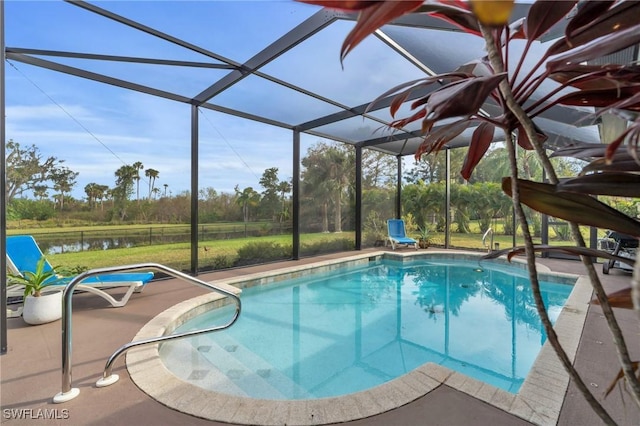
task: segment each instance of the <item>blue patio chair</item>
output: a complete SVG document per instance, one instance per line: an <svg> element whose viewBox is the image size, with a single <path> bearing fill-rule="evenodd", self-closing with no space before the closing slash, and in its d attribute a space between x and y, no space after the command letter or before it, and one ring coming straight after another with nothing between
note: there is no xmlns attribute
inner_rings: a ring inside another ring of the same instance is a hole
<svg viewBox="0 0 640 426"><path fill-rule="evenodd" d="M400 219L390 219L387 221L388 235L388 239L391 245L393 250L395 250L397 244L403 244L408 246L413 245L417 251L418 247L418 241L412 238L408 237L407 238L404 220Z"/></svg>
<svg viewBox="0 0 640 426"><path fill-rule="evenodd" d="M133 292L141 292L145 284L149 282L154 276L154 272L135 272L133 273L114 273L88 277L79 284L75 289L86 291L98 295L106 300L114 307L122 307L127 303ZM37 263L44 255L33 237L29 235L21 235L17 236L7 236L6 241L7 270L14 275L21 275L27 271L34 271ZM56 282L46 287L44 291L60 291L75 277L52 277ZM103 290L116 287L128 287L127 291L119 301ZM12 285L7 290L7 297L14 297L23 296L24 286L20 285ZM49 271L54 268L45 260L45 270Z"/></svg>

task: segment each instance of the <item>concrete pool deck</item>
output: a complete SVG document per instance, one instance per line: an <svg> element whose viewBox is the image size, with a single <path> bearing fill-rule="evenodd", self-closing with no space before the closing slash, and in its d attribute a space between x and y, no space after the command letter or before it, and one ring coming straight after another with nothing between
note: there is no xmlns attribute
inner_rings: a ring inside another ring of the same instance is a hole
<svg viewBox="0 0 640 426"><path fill-rule="evenodd" d="M203 419L171 409L142 392L133 382L122 360L116 363L114 370L121 378L119 382L106 388L96 388L95 381L100 377L107 359L115 349L128 342L155 316L179 302L204 294L204 290L171 279L152 283L143 293L134 295L126 306L118 309L108 308L102 299L83 294L74 297L73 330L73 386L80 388L80 396L64 404L52 404L51 399L61 388L61 342L60 321L36 327L28 326L19 318L9 320L9 352L0 358L2 377L1 388L2 422L9 424L33 424L35 419L49 416L39 424L177 424L229 424L233 418L220 422ZM600 424L600 420L596 417L571 384L557 395L550 393L560 387L550 379L557 379L565 373L551 369L551 376L535 383L532 392L540 396L538 402L523 404L517 403L518 397L505 398L493 389L489 389L433 364L404 377L405 381L392 384L394 390L376 395L379 414L367 412L361 406L360 413L371 417L345 422L350 425L487 424L495 425L540 424L583 425ZM586 382L618 423L631 425L640 424L640 413L627 393L616 390L604 400L603 393L619 370L616 354L599 306L585 306L574 308L586 312L585 328L580 338L571 343L577 348L575 364ZM201 279L209 281L329 260L358 254L352 252L201 275ZM631 310L616 310L616 315L624 330L633 360L640 359L640 340L637 317ZM251 423L266 412L275 413L273 424L286 424L282 407L267 409L257 403L233 408L238 422ZM311 424L330 421L340 421L336 413L344 408L344 397L342 403L333 408L317 411L312 420L307 409L301 410L298 418L287 417L290 424ZM583 268L578 261L540 259L540 263L557 272L580 274ZM602 278L609 293L628 285L630 274L615 269ZM220 413L226 405L209 399L207 410ZM533 413L546 414L550 409L557 410L557 422L552 416L538 417ZM417 395L421 386L429 388L430 392ZM394 401L399 395L404 401Z"/></svg>

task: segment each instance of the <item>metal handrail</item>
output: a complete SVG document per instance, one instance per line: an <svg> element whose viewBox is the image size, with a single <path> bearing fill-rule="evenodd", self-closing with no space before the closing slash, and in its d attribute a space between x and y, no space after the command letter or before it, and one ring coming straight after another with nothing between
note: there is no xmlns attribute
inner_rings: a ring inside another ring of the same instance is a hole
<svg viewBox="0 0 640 426"><path fill-rule="evenodd" d="M123 272L158 270L176 278L184 280L204 288L221 293L232 298L236 305L236 309L232 318L227 324L209 328L131 342L122 346L111 355L106 363L102 378L97 383L98 387L107 386L114 383L119 379L118 375L112 374L112 366L121 355L131 348L156 343L162 341L172 340L226 329L235 323L241 312L241 302L239 297L231 291L221 288L160 264L152 263L140 264L94 269L80 274L67 284L63 292L62 341L62 391L53 397L53 403L60 403L68 401L79 395L79 388L72 388L72 374L71 357L72 335L71 327L72 321L72 298L75 287L88 277L110 273Z"/></svg>
<svg viewBox="0 0 640 426"><path fill-rule="evenodd" d="M492 228L488 228L486 232L484 234L482 238L482 241L483 247L487 247L486 241L487 235L491 237L489 246L488 247L488 252L491 252L494 245L494 239L493 241L494 235L493 230Z"/></svg>

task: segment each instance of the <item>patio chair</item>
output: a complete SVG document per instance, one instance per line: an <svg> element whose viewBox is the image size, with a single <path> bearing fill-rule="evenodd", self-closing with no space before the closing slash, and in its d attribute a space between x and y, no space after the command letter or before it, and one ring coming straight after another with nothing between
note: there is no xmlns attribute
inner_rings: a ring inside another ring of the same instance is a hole
<svg viewBox="0 0 640 426"><path fill-rule="evenodd" d="M388 235L388 239L391 245L393 250L395 250L396 245L403 244L408 246L413 245L417 251L418 247L418 241L412 238L406 236L406 232L404 220L400 219L390 219L387 221Z"/></svg>
<svg viewBox="0 0 640 426"><path fill-rule="evenodd" d="M639 245L639 240L635 237L614 231L608 231L606 237L600 240L599 241L599 249L610 252L611 254L630 259L635 260L636 256L636 252ZM604 261L603 266L603 274L609 274L610 269L614 268L618 268L629 272L633 272L633 266L621 261L610 259Z"/></svg>
<svg viewBox="0 0 640 426"><path fill-rule="evenodd" d="M145 284L149 282L154 276L154 272L136 272L132 273L114 273L88 277L76 286L76 290L86 291L104 298L114 307L122 307L127 303L133 292L141 292ZM21 235L17 236L7 236L6 244L7 269L11 274L20 275L26 271L34 271L37 263L44 255L33 237L29 235ZM71 276L60 279L52 277L56 282L46 287L43 291L60 291L75 277ZM127 291L119 301L103 290L117 287L128 287ZM24 286L20 285L11 285L7 290L7 297L18 297L23 296ZM53 270L52 266L45 260L45 270ZM11 312L10 316L19 316L20 310Z"/></svg>

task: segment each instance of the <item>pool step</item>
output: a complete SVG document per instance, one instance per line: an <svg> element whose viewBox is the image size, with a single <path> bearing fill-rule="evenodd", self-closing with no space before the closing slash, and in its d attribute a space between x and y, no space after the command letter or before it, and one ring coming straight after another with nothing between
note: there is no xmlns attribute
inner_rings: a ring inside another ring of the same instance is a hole
<svg viewBox="0 0 640 426"><path fill-rule="evenodd" d="M234 385L244 389L254 397L266 399L291 399L290 395L295 395L296 398L302 398L311 397L288 377L279 371L251 350L228 335L221 333L210 338L207 344L200 346L197 350L231 381Z"/></svg>
<svg viewBox="0 0 640 426"><path fill-rule="evenodd" d="M223 373L216 369L207 358L197 351L188 339L184 339L165 343L161 346L160 355L168 369L176 376L181 379L194 385L207 389L219 389L224 385L225 392L229 394L241 396L246 395L244 391L226 378Z"/></svg>
<svg viewBox="0 0 640 426"><path fill-rule="evenodd" d="M239 396L245 396L250 395L255 398L272 399L291 399L289 395L294 395L298 398L307 398L307 392L303 390L286 376L275 369L269 364L250 350L229 336L218 335L215 342L210 336L202 336L195 338L179 340L162 345L161 355L166 364L171 365L170 371L178 377L197 386Z"/></svg>

